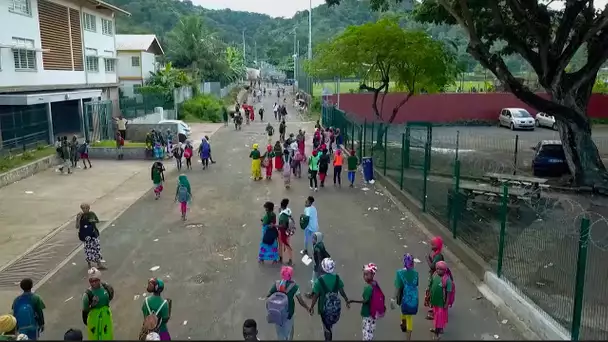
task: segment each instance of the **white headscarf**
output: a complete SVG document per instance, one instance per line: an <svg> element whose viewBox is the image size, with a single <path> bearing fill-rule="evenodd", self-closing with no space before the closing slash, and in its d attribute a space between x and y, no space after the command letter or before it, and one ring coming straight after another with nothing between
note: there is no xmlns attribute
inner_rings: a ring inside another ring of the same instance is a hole
<svg viewBox="0 0 608 342"><path fill-rule="evenodd" d="M324 258L321 263L321 267L323 271L324 272L328 274L333 274L335 271L335 262L330 258Z"/></svg>
<svg viewBox="0 0 608 342"><path fill-rule="evenodd" d="M89 279L101 279L101 271L94 267L93 267L88 270L88 275Z"/></svg>
<svg viewBox="0 0 608 342"><path fill-rule="evenodd" d="M146 340L153 341L160 341L160 335L158 333L154 332L150 332L146 337Z"/></svg>

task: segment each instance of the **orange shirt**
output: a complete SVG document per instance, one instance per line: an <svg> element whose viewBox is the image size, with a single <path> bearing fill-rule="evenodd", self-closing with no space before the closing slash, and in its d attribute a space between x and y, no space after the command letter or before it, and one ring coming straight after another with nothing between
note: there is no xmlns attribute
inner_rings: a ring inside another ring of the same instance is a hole
<svg viewBox="0 0 608 342"><path fill-rule="evenodd" d="M340 153L340 155L335 155L334 158L333 165L336 166L342 166L343 164L343 157Z"/></svg>

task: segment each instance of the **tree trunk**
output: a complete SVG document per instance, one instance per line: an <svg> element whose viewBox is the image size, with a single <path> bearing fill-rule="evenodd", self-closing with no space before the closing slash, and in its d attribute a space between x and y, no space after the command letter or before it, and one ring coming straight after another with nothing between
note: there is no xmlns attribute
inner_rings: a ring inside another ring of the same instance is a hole
<svg viewBox="0 0 608 342"><path fill-rule="evenodd" d="M564 150L566 159L572 175L574 183L580 186L605 187L608 180L605 167L601 158L597 147L592 138L591 126L590 121L585 112L586 108L580 108L576 100L576 95L571 92L556 92L552 94L553 101L564 106L562 110L570 112L560 115L556 115L556 125L558 129Z"/></svg>
<svg viewBox="0 0 608 342"><path fill-rule="evenodd" d="M374 147L372 148L381 150L383 149L384 139L385 127L384 123L380 122L378 124L376 138L376 143Z"/></svg>

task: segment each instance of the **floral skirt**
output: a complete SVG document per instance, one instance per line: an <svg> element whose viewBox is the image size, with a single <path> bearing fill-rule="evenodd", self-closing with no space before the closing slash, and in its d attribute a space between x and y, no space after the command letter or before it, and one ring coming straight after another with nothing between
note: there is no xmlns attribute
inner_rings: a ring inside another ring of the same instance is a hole
<svg viewBox="0 0 608 342"><path fill-rule="evenodd" d="M376 319L375 319L371 317L363 317L362 320L362 340L365 341L369 341L373 340L374 335L376 327Z"/></svg>
<svg viewBox="0 0 608 342"><path fill-rule="evenodd" d="M101 248L99 238L91 237L89 236L85 238L84 246L84 250L87 262L94 263L99 263L102 259Z"/></svg>
<svg viewBox="0 0 608 342"><path fill-rule="evenodd" d="M261 240L260 243L258 259L260 261L278 261L279 259L278 239L275 239L272 245L264 244ZM266 229L265 226L262 232L262 237L263 237Z"/></svg>

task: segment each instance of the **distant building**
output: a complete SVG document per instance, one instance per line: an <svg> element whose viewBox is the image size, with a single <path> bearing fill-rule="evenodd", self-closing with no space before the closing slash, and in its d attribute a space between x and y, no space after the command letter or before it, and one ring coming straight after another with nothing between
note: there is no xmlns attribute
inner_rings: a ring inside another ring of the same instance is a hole
<svg viewBox="0 0 608 342"><path fill-rule="evenodd" d="M7 0L0 2L0 77L0 149L18 147L47 141L52 142L57 135L82 133L84 129L84 106L91 101L114 100L114 108L118 111L118 81L116 73L115 26L115 13L130 14L119 8L100 0Z"/></svg>
<svg viewBox="0 0 608 342"><path fill-rule="evenodd" d="M120 34L116 36L116 46L118 61L118 77L123 95L130 97L137 93L137 88L142 86L150 78L151 72L155 72L160 68L156 58L165 54L156 36L151 34L132 34L122 35Z"/></svg>

